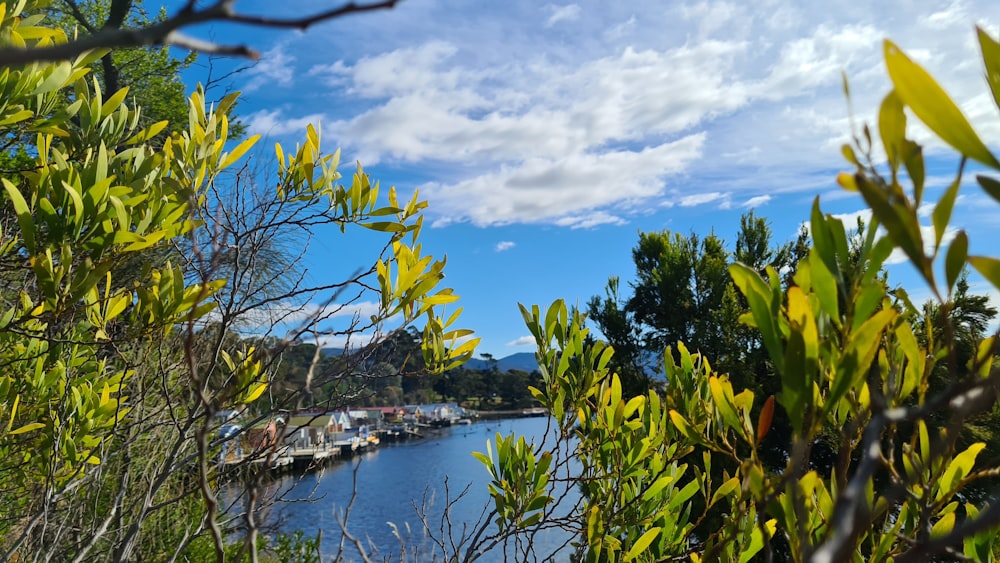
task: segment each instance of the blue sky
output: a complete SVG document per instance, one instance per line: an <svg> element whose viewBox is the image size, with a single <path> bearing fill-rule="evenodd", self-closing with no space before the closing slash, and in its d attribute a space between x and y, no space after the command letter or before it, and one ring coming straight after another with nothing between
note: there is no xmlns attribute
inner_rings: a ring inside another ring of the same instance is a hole
<svg viewBox="0 0 1000 563"><path fill-rule="evenodd" d="M602 291L609 275L632 278L631 250L640 231L714 232L732 244L741 214L752 208L770 220L778 241L793 239L817 194L825 211L851 217L865 209L861 200L835 186L836 172L847 169L839 150L850 134L850 119L841 87L841 70L850 77L856 123L869 122L888 88L881 56L883 38L891 38L941 80L991 147L1000 142L1000 121L983 79L973 27L977 22L997 34L999 11L991 2L824 2L821 6L787 0L744 2L472 2L465 0L404 0L394 10L340 19L300 32L221 27L193 33L223 41L247 43L263 54L258 64L234 76L231 87L244 92L238 112L252 132L264 135L263 154L271 154L273 142L294 145L308 123L320 123L326 148L342 147L345 166L359 159L373 176L405 193L417 188L430 204L423 240L425 252L448 256L446 283L462 296L463 323L484 338L479 350L500 356L529 350L516 302L546 304L559 297L581 305ZM956 207L954 226L968 230L972 253L996 253L992 240L1000 221L996 206L972 185L967 185ZM332 234L313 245L309 276L320 280L371 260L370 248ZM939 194L958 162L948 149L932 142L929 147L931 199ZM891 267L891 278L919 298L927 295L905 264ZM274 2L239 1L240 11L284 15ZM330 2L304 0L285 4L303 12L330 6ZM190 83L206 79L204 67L189 73ZM917 140L929 141L926 131L910 126ZM216 63L216 74L239 62Z"/></svg>

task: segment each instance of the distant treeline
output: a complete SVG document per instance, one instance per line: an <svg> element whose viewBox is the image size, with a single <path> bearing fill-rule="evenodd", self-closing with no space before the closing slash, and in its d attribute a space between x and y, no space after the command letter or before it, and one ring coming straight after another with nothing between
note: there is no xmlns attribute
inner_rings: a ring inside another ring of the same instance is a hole
<svg viewBox="0 0 1000 563"><path fill-rule="evenodd" d="M272 400L277 404L289 404L289 398L296 397L300 407L313 406L301 403L306 396L316 405L341 406L328 403L335 399L341 401L344 396L351 397L351 404L367 406L396 406L443 401L453 401L474 409L517 409L536 406L528 387L541 385L541 374L537 369L531 371L512 369L501 371L497 360L485 353L480 362L470 362L474 367L460 367L439 375L429 374L425 369L420 347L421 332L412 328L399 331L376 346L348 354L331 354L321 349L318 362L313 369L313 380L326 382L309 393L304 393L311 366L317 353L316 344L298 343L282 348L272 384ZM263 350L276 349L279 343L264 341Z"/></svg>

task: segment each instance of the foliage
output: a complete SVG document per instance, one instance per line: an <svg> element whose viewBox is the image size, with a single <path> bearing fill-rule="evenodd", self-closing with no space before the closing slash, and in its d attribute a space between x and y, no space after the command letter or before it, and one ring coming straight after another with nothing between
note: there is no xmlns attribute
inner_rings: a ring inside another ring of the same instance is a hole
<svg viewBox="0 0 1000 563"><path fill-rule="evenodd" d="M277 181L269 184L268 206L246 206L271 218L260 223L226 222L250 214L215 215L226 183L237 181L257 137L233 144L228 113L237 101L235 94L209 105L201 88L189 96L184 123L144 122L141 109L128 103L128 88L105 93L91 74L91 65L106 53L92 51L72 61L30 64L0 72L0 135L10 139L31 139L31 145L11 145L32 160L30 169L0 176L0 421L0 543L4 560L166 560L205 546L220 561L234 545L223 537L239 523L246 541L235 549L256 559L260 491L250 456L236 470L245 471L247 510L221 514L217 493L224 471L217 465L219 410L236 409L265 419L273 414L265 400L275 363L261 351L233 337L239 319L271 302L315 296L323 289L353 287L381 303L368 325L377 332L390 320L398 326L424 321L423 351L430 371L456 366L472 355L477 341L456 326L458 310L442 318L442 309L458 299L450 289L439 287L445 263L422 253L418 240L425 203L417 197L399 202L393 188L383 192L359 165L347 184L340 183L338 153L323 154L318 130L309 125L304 142L287 152L277 144ZM320 287L296 286L263 302L248 300L255 282L253 257L264 260L244 228L274 233L306 215L317 224L383 237L386 249L355 276ZM65 43L64 32L42 26L38 2L0 3L0 47L44 48ZM322 336L315 324L325 318L322 310L293 331L292 340L307 334Z"/></svg>
<svg viewBox="0 0 1000 563"><path fill-rule="evenodd" d="M765 219L751 211L741 217L735 248L730 252L723 240L714 233L701 237L693 233L686 237L669 231L641 233L633 254L637 280L631 283L632 296L622 296L618 277L610 278L604 298L593 297L588 305L589 317L616 351L612 365L619 375L628 394L641 394L657 384L652 374L658 372L659 357L667 345L683 340L693 349L713 359L718 368L730 374L734 381L760 392L765 390L770 370L759 339L756 334L739 323L739 317L748 308L729 276L728 267L732 262L742 262L762 273L768 266L780 271L792 269L809 249L802 239L796 244L774 246L770 227Z"/></svg>
<svg viewBox="0 0 1000 563"><path fill-rule="evenodd" d="M181 125L187 122L186 88L179 74L189 68L196 59L193 53L181 59L173 58L166 47L153 48L125 49L109 51L91 65L91 74L99 79L104 97L108 97L124 86L128 86L133 96L143 101L144 124L166 121L171 124ZM90 37L106 26L145 27L162 21L167 17L162 7L151 15L141 0L126 3L110 0L57 0L44 7L46 20L72 37Z"/></svg>
<svg viewBox="0 0 1000 563"><path fill-rule="evenodd" d="M480 457L494 478L491 520L511 537L526 536L541 526L558 526L576 533L579 554L585 561L749 561L757 556L790 561L920 561L942 557L981 561L996 559L1000 509L994 495L971 494L1000 469L983 455L985 442L959 443L964 428L979 415L996 411L1000 369L994 368L995 337L983 335L981 320L995 314L967 295L962 273L967 264L1000 289L1000 258L968 255L969 239L962 230L946 248L944 242L967 158L998 171L1000 164L936 81L887 40L884 59L894 88L881 104L878 133L887 158L887 175L874 164L872 136L867 126L843 152L856 171L838 176L841 186L861 192L872 211L873 223L857 237L814 202L810 219L812 246L784 286L778 270L751 262L732 263L728 270L748 307L740 320L757 332L779 388L774 397L736 388L732 379L709 363L708 354L691 353L681 341L664 355L665 389L631 396L623 392L620 377L609 369L613 351L602 342L588 340L583 316L558 301L546 310L521 308L537 344L544 385L531 391L552 415L558 439L524 449L515 437L497 437L497 455ZM963 156L956 177L932 208L932 237L923 239L917 211L924 203L924 162L921 146L906 137L906 108ZM931 315L913 305L903 290L890 288L880 267L896 248L905 253L934 294ZM761 444L781 418L792 428L783 466L775 470L762 460ZM1000 43L979 30L989 86L1000 104ZM583 491L578 503L560 512L558 486L574 483ZM989 196L1000 201L1000 181L981 174L976 180ZM818 443L835 440L833 463L820 460ZM549 456L556 458L547 471L531 471ZM578 471L560 459L579 458ZM669 248L691 246L676 237Z"/></svg>
<svg viewBox="0 0 1000 563"><path fill-rule="evenodd" d="M284 563L321 563L320 544L321 536L310 538L306 537L300 529L289 535L281 535L275 539L274 546L269 550L273 552L276 561Z"/></svg>

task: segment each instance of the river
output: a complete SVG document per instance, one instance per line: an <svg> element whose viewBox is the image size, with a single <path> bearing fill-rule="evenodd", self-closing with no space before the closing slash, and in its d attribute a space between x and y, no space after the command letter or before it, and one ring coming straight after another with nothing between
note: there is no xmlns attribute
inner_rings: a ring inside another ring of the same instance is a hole
<svg viewBox="0 0 1000 563"><path fill-rule="evenodd" d="M336 462L319 471L298 475L284 475L276 484L286 502L279 503L281 528L285 532L300 530L312 538L321 530L323 535L322 552L327 561L337 554L342 536L338 519L350 502L355 478L357 492L347 525L348 533L360 539L372 560L380 561L390 556L397 562L402 544L407 548L406 561L441 560L441 552L431 553L432 545L425 537L415 507L426 506L432 533L441 537L442 512L447 496L453 499L468 487L466 495L452 506L450 519L455 528L453 535L459 534L463 524L470 525L479 519L485 507L493 506L486 489L490 479L485 467L470 454L474 451L486 452L486 443L499 432L505 435L513 433L538 440L544 435L548 421L545 417L485 421L443 429L423 439L399 444L389 444L349 460ZM534 539L539 553L548 553L567 540L567 533L553 531ZM477 560L487 562L505 561L503 549L496 549ZM355 549L347 545L342 554L345 561L360 560ZM397 529L404 543L393 532Z"/></svg>

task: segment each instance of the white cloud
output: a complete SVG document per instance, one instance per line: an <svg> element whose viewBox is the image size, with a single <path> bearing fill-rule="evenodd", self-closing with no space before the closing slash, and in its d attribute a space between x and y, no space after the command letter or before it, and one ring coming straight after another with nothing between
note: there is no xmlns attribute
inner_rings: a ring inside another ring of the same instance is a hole
<svg viewBox="0 0 1000 563"><path fill-rule="evenodd" d="M502 241L497 243L495 247L495 252L502 252L510 249L515 247L515 243L511 241Z"/></svg>
<svg viewBox="0 0 1000 563"><path fill-rule="evenodd" d="M679 205L682 207L691 207L713 202L725 198L727 195L720 192L708 192L689 195L680 198Z"/></svg>
<svg viewBox="0 0 1000 563"><path fill-rule="evenodd" d="M553 223L559 226L567 226L574 229L585 229L607 224L616 225L625 224L627 221L621 217L601 211L596 211L588 214L572 215L568 215L555 220Z"/></svg>
<svg viewBox="0 0 1000 563"><path fill-rule="evenodd" d="M243 88L244 92L256 90L263 86L274 87L275 85L290 86L294 78L293 67L296 58L286 53L284 44L279 44L263 53L255 64L244 72L250 78Z"/></svg>
<svg viewBox="0 0 1000 563"><path fill-rule="evenodd" d="M341 350L345 349L356 350L373 344L385 337L384 333L374 332L369 333L358 333L350 335L329 335L319 337L320 348L331 348Z"/></svg>
<svg viewBox="0 0 1000 563"><path fill-rule="evenodd" d="M295 118L285 118L283 110L278 109L274 110L262 110L247 115L246 120L249 132L266 136L277 136L291 133L296 134L303 134L309 124L320 124L324 118L324 114L313 114Z"/></svg>
<svg viewBox="0 0 1000 563"><path fill-rule="evenodd" d="M762 206L766 204L771 201L772 197L773 196L767 195L753 197L743 202L742 207L753 208Z"/></svg>
<svg viewBox="0 0 1000 563"><path fill-rule="evenodd" d="M323 121L328 135L345 145L346 153L366 163L385 162L403 169L416 164L421 168L436 225L465 221L484 226L514 223L543 223L572 227L625 222L657 205L691 206L712 203L722 208L763 205L762 181L774 186L774 193L819 192L829 189L832 168L840 164L839 145L849 139L849 119L840 79L845 70L851 81L856 123L870 122L887 87L880 40L888 35L934 73L968 113L988 143L1000 142L1000 119L983 84L969 14L988 12L974 2L915 2L911 5L867 6L836 0L824 10L806 9L791 0L768 0L753 7L728 1L698 0L651 4L546 5L540 18L537 6L507 7L483 14L457 10L418 28L400 18L374 52L365 44L330 64L311 57L308 73L330 90L324 104L301 107L277 106L247 116L251 131L276 135L301 131L307 122ZM681 22L684 34L663 34L665 24ZM929 135L912 121L912 134L923 140ZM704 202L704 190L724 195ZM939 142L930 144L928 153L943 150Z"/></svg>
<svg viewBox="0 0 1000 563"><path fill-rule="evenodd" d="M700 156L703 135L692 135L673 142L637 151L618 151L599 154L572 154L559 159L533 158L517 165L502 165L499 170L451 185L429 184L421 187L421 192L436 202L442 218L437 225L460 221L469 221L480 226L507 224L516 222L537 223L549 222L565 226L590 226L601 223L619 223L622 218L601 209L610 206L625 209L662 192L665 177L684 169L687 163Z"/></svg>
<svg viewBox="0 0 1000 563"><path fill-rule="evenodd" d="M931 225L921 225L920 230L924 245L924 252L929 255L934 250L935 228ZM894 265L908 262L910 260L900 248L895 248L884 263L887 265ZM941 247L946 249L958 233L958 229L950 226L945 229L942 236Z"/></svg>
<svg viewBox="0 0 1000 563"><path fill-rule="evenodd" d="M526 346L535 346L535 340L533 336L528 335L526 336L521 336L514 340L507 343L507 346L517 347Z"/></svg>
<svg viewBox="0 0 1000 563"><path fill-rule="evenodd" d="M604 32L605 39L613 41L624 38L635 28L637 21L636 15L631 14L628 19L616 25Z"/></svg>
<svg viewBox="0 0 1000 563"><path fill-rule="evenodd" d="M957 25L964 24L969 21L969 17L962 2L956 0L952 2L945 8L935 12L922 19L923 22L929 27L937 29L944 29Z"/></svg>
<svg viewBox="0 0 1000 563"><path fill-rule="evenodd" d="M362 325L367 324L371 316L379 314L381 307L378 302L370 301L361 301L353 303L339 304L335 303L324 305L314 302L299 304L288 302L280 302L268 307L263 307L252 310L242 319L243 323L252 329L257 330L269 329L276 327L281 330L298 328L300 324L316 321L324 323L339 319L343 323L350 324L352 319L357 318Z"/></svg>
<svg viewBox="0 0 1000 563"><path fill-rule="evenodd" d="M328 306L327 309L330 313L331 318L344 317L351 317L358 316L363 319L379 313L381 309L381 303L370 301L363 302L357 302L349 304L333 304Z"/></svg>
<svg viewBox="0 0 1000 563"><path fill-rule="evenodd" d="M560 22L566 22L575 20L579 18L581 9L579 5L575 4L570 4L563 6L558 6L550 5L546 7L552 12L544 27L549 28Z"/></svg>
<svg viewBox="0 0 1000 563"><path fill-rule="evenodd" d="M783 46L778 60L772 66L770 75L760 85L762 96L781 99L824 84L840 83L841 72L859 60L864 65L878 65L880 61L878 46L885 33L870 24L856 24L844 26L820 24L810 36L792 40Z"/></svg>

